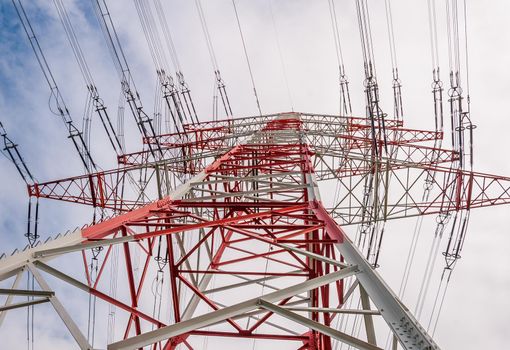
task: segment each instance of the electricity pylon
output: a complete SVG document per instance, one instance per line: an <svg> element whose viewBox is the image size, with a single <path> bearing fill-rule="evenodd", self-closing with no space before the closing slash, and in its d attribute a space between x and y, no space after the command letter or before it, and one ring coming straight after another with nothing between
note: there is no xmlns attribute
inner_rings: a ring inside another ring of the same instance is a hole
<svg viewBox="0 0 510 350"><path fill-rule="evenodd" d="M117 324L122 321L123 332L108 344L108 349L186 349L201 348L203 336L273 341L272 349L282 342L292 342L296 349L331 349L337 341L362 349L381 349L378 326L383 325L393 333L393 349L438 349L432 338L376 272L378 251L382 237L377 225L393 219L432 214L444 214L510 202L510 178L472 172L449 166L458 161L459 153L429 145L444 136L439 132L403 128L402 121L386 119L383 124L363 118L293 113L271 115L230 119L187 125L182 132L143 139L145 143L160 145L163 155L155 161L148 150L119 156L119 168L30 186L29 195L89 205L114 213L109 218L0 260L0 280L13 279L12 289L1 291L9 295L0 317L2 323L7 310L49 301L81 349L94 348L67 309L57 290L48 285L49 276L91 295L100 303L113 305L119 312ZM319 193L318 180L338 180L341 195L333 208L325 208ZM341 226L352 224L370 228L361 233L368 243L361 245L348 238ZM83 265L84 273L69 273L52 264L53 259ZM338 318L358 319L359 331L351 332L336 327ZM18 289L23 274L29 271L39 287L32 290ZM129 179L144 174L143 192L129 188ZM109 293L107 286L110 278L117 279L118 293ZM115 249L119 250L116 274L109 265ZM150 280L163 281L157 293L153 295ZM171 175L177 175L184 183L173 189ZM13 303L16 295L34 296L28 301ZM90 257L98 262L93 272L88 263ZM452 249L450 258L457 258L459 250ZM169 313L155 312L157 304ZM424 182L430 194L423 197Z"/></svg>

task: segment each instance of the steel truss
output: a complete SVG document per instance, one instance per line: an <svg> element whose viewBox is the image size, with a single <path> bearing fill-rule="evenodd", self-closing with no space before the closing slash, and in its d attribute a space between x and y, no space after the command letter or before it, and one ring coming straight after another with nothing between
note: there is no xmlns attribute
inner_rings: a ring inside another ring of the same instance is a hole
<svg viewBox="0 0 510 350"><path fill-rule="evenodd" d="M362 199L363 187L368 177L376 175L381 179L368 215L371 221L447 212L510 202L510 178L458 170L448 166L458 160L456 152L426 145L443 137L442 133L403 128L401 121L385 120L387 144L378 143L376 147L391 146L394 151L377 158L369 157L374 145L366 119L298 113L282 114L199 123L185 128L186 133L163 135L143 140L161 146L165 157L155 161L147 151L120 156L118 169L29 186L29 195L78 203L115 210L118 214L98 223L0 260L0 280L15 278L12 290L17 290L21 274L30 270L42 291L33 291L50 302L80 347L85 350L92 347L45 279L49 275L125 312L124 334L108 345L108 349L131 349L149 346L153 349L199 348L194 341L201 337L248 338L295 342L298 349L330 349L337 340L360 349L379 349L374 318L381 317L403 349L438 349L437 345L385 283L362 252L353 244L339 225L359 223L367 219L367 209ZM153 298L147 283L159 273L168 277L168 287L163 290L171 315L167 318L155 314L147 300ZM119 296L109 295L104 288L114 247L119 249L123 258L120 287L125 293ZM335 207L326 209L320 198L317 181L333 179L339 182L343 195ZM55 258L75 258L81 253L86 277L77 277L49 264ZM363 331L349 335L334 327L336 318L346 316L362 319ZM123 188L129 175L147 171L143 194ZM97 275L92 277L87 264L92 248L104 247ZM184 183L172 191L161 192L166 173L179 173ZM360 297L360 308L347 309L349 298ZM0 323L14 300L9 296L0 315ZM421 196L424 182L432 191L426 202ZM139 273L133 271L136 260L142 261ZM161 200L150 201L159 195Z"/></svg>
<svg viewBox="0 0 510 350"><path fill-rule="evenodd" d="M380 199L383 204L377 212L372 214L374 220L386 220L419 215L435 214L450 211L508 203L510 199L510 178L506 177L461 170L454 165L459 159L459 154L455 151L434 147L434 141L442 139L443 133L439 132L404 128L401 121L385 119L386 144L393 148L393 154L373 158L369 151L373 146L367 119L363 118L330 116L299 113L302 124L302 134L311 154L315 174L318 181L335 179L339 181L345 194L330 212L344 224L354 224L363 221L363 210L362 193L367 178L376 175L381 177L383 194ZM145 151L119 156L119 168L70 178L36 184L29 186L29 195L37 197L55 199L121 211L127 211L151 202L157 194L156 185L166 181L160 173L172 172L180 175L183 181L203 171L210 162L229 151L232 146L243 142L263 128L269 122L273 121L279 115L269 115L208 122L186 126L186 133L157 136L157 140L145 139L145 143L161 144L164 154L163 160L153 160L149 151ZM138 178L143 170L144 174L144 184L136 184L133 192L126 189L129 178ZM422 199L424 181L432 193L427 201ZM377 147L383 149L383 140L378 140ZM386 190L391 186L391 196ZM457 190L449 191L454 186Z"/></svg>

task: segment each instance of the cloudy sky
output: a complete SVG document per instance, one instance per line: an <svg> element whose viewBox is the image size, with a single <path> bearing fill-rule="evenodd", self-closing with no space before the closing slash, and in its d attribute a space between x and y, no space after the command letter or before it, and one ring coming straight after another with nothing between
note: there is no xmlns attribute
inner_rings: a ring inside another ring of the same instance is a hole
<svg viewBox="0 0 510 350"><path fill-rule="evenodd" d="M297 111L334 114L338 112L337 67L327 0L272 0L272 12L269 0L238 0L238 9L263 113ZM455 271L436 336L438 344L447 349L496 349L506 347L510 309L510 271L509 238L510 210L505 207L474 210L462 259ZM12 139L18 143L29 167L40 182L83 173L80 161L70 142L60 119L48 110L48 89L10 1L1 0L0 8L0 118ZM510 175L509 149L510 120L506 103L510 89L510 71L506 68L510 58L508 20L510 13L510 3L505 0L484 1L467 0L472 121L478 126L475 132L475 166L478 171ZM406 126L432 130L434 124L431 95L431 64L428 34L427 0L392 0L392 6L399 67L402 83ZM214 77L194 2L187 0L168 0L164 6L184 74L191 89L201 121L211 119ZM217 58L235 116L258 114L232 6L231 0L202 0ZM24 5L71 114L77 125L81 126L86 90L52 2L45 0L35 0ZM77 35L101 95L112 116L116 114L120 90L118 79L89 1L65 0ZM156 82L154 69L133 2L108 0L110 9L146 111L152 111ZM0 157L0 251L8 252L24 245L27 197L25 186L12 166L4 157ZM354 114L364 115L363 70L354 1L337 0L336 4L345 63L350 82ZM391 70L383 1L369 1L383 109L391 111ZM381 272L393 288L397 289L404 259L397 258L403 248L407 252L414 221L407 221L399 225L389 224L394 233L385 235ZM82 225L90 218L88 209L43 200L41 207L41 233L46 236ZM115 160L96 120L93 125L93 156L103 169L115 167ZM443 5L438 10L441 65L445 81L448 68ZM132 119L126 114L127 151L135 151L140 144ZM284 81L272 16L273 14L290 87L290 98ZM428 251L433 230L431 226L420 242L419 250ZM418 261L416 271L416 286L422 273ZM415 295L411 292L407 304L413 305Z"/></svg>

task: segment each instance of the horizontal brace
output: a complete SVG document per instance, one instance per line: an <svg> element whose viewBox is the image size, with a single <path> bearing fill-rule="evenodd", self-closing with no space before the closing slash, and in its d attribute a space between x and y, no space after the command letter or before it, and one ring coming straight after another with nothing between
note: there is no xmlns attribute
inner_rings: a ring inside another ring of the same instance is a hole
<svg viewBox="0 0 510 350"><path fill-rule="evenodd" d="M3 312L9 310L25 307L43 303L49 302L51 298L45 297L47 298L42 298L24 302L16 303L11 304L3 306L0 306L0 312Z"/></svg>
<svg viewBox="0 0 510 350"><path fill-rule="evenodd" d="M273 179L274 178L280 178L295 175L299 175L303 173L300 171L290 171L286 172L267 174L262 174L254 176L246 176L241 178L232 176L226 176L218 174L211 174L210 177L218 178L218 180L207 180L200 183L194 184L193 186L204 184L224 183L227 182L250 181L255 179L257 180L269 178Z"/></svg>
<svg viewBox="0 0 510 350"><path fill-rule="evenodd" d="M188 333L192 335L205 336L210 336L225 337L234 338L238 337L242 338L261 339L279 340L288 341L298 341L303 342L309 340L308 336L304 335L283 335L275 334L253 333L239 333L216 331L211 331L196 330Z"/></svg>
<svg viewBox="0 0 510 350"><path fill-rule="evenodd" d="M282 276L265 276L267 277L263 277L255 279L247 279L243 282L241 282L211 289L203 291L201 292L206 295L207 294L220 292L226 290L237 288L253 284L260 284L260 283L279 278ZM240 275L233 274L231 275L237 277L245 279L242 277L240 277ZM296 270L291 272L296 273L300 271L301 270Z"/></svg>
<svg viewBox="0 0 510 350"><path fill-rule="evenodd" d="M28 296L32 296L51 297L55 295L56 294L52 291L40 291L32 290L12 289L0 289L0 295L9 295Z"/></svg>
<svg viewBox="0 0 510 350"><path fill-rule="evenodd" d="M380 315L380 312L377 310L370 310L348 309L331 308L313 307L301 307L287 306L283 306L283 308L292 311L315 312L333 313L346 314L350 314L373 315Z"/></svg>
<svg viewBox="0 0 510 350"><path fill-rule="evenodd" d="M383 349L356 338L308 318L292 312L280 306L273 304L260 298L259 303L260 307L293 321L303 325L304 326L341 341L356 348L364 350L383 350Z"/></svg>
<svg viewBox="0 0 510 350"><path fill-rule="evenodd" d="M233 320L237 320L245 318L249 318L258 315L263 314L267 312L265 309L257 309L250 312L245 313L231 318ZM298 300L284 304L287 306L291 306L298 305L306 303L310 303L310 299L308 298L305 298ZM295 298L299 297L299 295L298 294ZM222 322L218 322L218 324L220 323Z"/></svg>
<svg viewBox="0 0 510 350"><path fill-rule="evenodd" d="M275 272L253 271L234 271L212 270L184 270L179 269L178 272L185 274L197 273L202 274L221 274L232 275L236 274L251 275L277 276L286 276L305 277L309 277L309 274L305 273L283 272Z"/></svg>
<svg viewBox="0 0 510 350"><path fill-rule="evenodd" d="M285 208L294 206L297 204L294 202L288 202L272 200L269 200L265 198L259 198L259 202L204 202L189 202L184 200L182 201L174 201L173 204L181 208L191 208L189 207L198 208L204 207L207 208L231 208L235 209L242 210L246 208Z"/></svg>

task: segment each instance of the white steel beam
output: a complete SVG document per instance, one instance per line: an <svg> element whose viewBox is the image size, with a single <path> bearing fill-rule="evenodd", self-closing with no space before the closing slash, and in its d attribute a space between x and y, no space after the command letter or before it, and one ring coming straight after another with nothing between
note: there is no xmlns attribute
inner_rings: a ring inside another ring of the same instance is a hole
<svg viewBox="0 0 510 350"><path fill-rule="evenodd" d="M264 286L268 286L264 282L280 278L283 276L267 276L255 279L251 279L244 277L240 275L231 275L244 280L244 282L235 283L224 286L202 291L202 293L206 295L211 293L215 293L223 291L241 287L253 284L266 285ZM289 273L294 273L301 272L301 270L294 270ZM280 289L278 288L273 288L274 289Z"/></svg>
<svg viewBox="0 0 510 350"><path fill-rule="evenodd" d="M249 311L258 308L260 298L254 298L243 302L187 320L136 336L128 339L113 343L108 346L108 350L132 349L142 347L180 335L192 331ZM355 265L335 272L312 279L303 282L262 296L267 302L275 302L319 287L358 273L358 269Z"/></svg>
<svg viewBox="0 0 510 350"><path fill-rule="evenodd" d="M35 254L40 251L47 250L55 248L64 247L77 244L83 241L81 230L78 229L64 236L58 238L25 250L12 255L5 258L0 261L0 280L10 277L16 274L18 270L26 265L27 263L35 260L34 255Z"/></svg>
<svg viewBox="0 0 510 350"><path fill-rule="evenodd" d="M286 305L281 307L283 308L292 311L315 312L335 313L344 314L349 314L372 315L380 315L380 312L377 310L371 310L349 309L332 308L318 307L302 307L288 306Z"/></svg>
<svg viewBox="0 0 510 350"><path fill-rule="evenodd" d="M50 298L46 297L47 298L42 298L36 299L29 301L24 302L14 303L0 307L0 312L4 312L13 309L25 307L38 304L45 303L50 301Z"/></svg>
<svg viewBox="0 0 510 350"><path fill-rule="evenodd" d="M76 324L72 319L65 308L56 296L50 297L50 301L53 306L55 310L62 320L77 343L81 350L90 350L93 348L89 343ZM50 287L42 276L39 271L32 263L28 263L28 267L30 271L33 275L37 282L43 290L51 291Z"/></svg>
<svg viewBox="0 0 510 350"><path fill-rule="evenodd" d="M21 280L21 278L23 274L24 269L20 269L16 276L16 277L12 285L13 290L14 289L18 288L18 286ZM14 295L13 296L12 294L7 297L3 307L8 307L12 302ZM5 318L7 313L7 309L4 309L5 311L0 312L0 328Z"/></svg>
<svg viewBox="0 0 510 350"><path fill-rule="evenodd" d="M259 299L259 305L265 309L288 319L296 322L304 326L341 341L349 345L362 350L383 350L383 349L337 330L298 314L292 312L282 307L273 304L263 299Z"/></svg>
<svg viewBox="0 0 510 350"><path fill-rule="evenodd" d="M34 296L49 297L54 296L55 293L52 291L47 291L29 290L12 288L10 289L2 289L4 288L0 289L0 295L8 295L29 296Z"/></svg>
<svg viewBox="0 0 510 350"><path fill-rule="evenodd" d="M365 330L367 335L367 339L370 344L377 345L375 332L373 319L371 314L366 313L363 317L364 317ZM359 287L362 307L365 310L370 310L370 303L369 296L361 284Z"/></svg>
<svg viewBox="0 0 510 350"><path fill-rule="evenodd" d="M266 320L264 323L269 326L276 328L290 334L296 335L300 335L300 333L279 325ZM246 315L246 318L250 318L255 320L257 321L261 319L263 317L259 317L258 314L254 313L249 313L251 314L243 314ZM225 307L227 306L223 304L216 301L215 300L215 304L221 307ZM267 311L263 309L260 309L255 311L260 311L260 313L267 313ZM231 319L236 319L236 317L232 317ZM300 303L303 301L297 301ZM222 321L218 323L222 323L224 321Z"/></svg>

